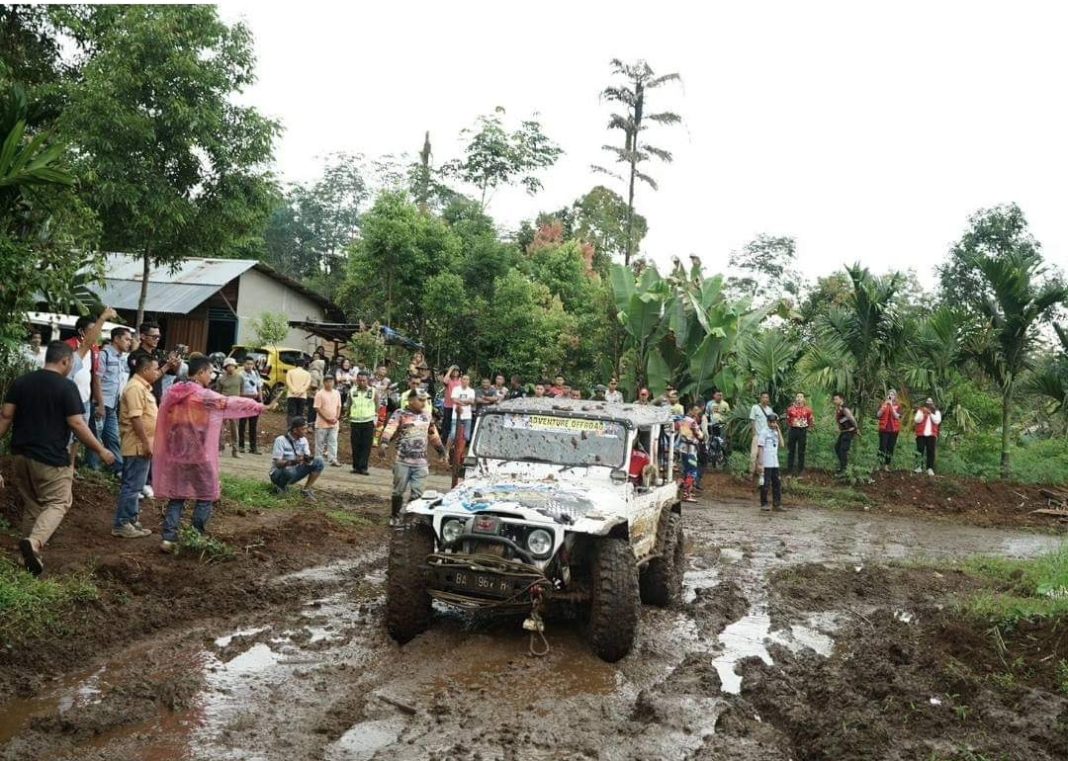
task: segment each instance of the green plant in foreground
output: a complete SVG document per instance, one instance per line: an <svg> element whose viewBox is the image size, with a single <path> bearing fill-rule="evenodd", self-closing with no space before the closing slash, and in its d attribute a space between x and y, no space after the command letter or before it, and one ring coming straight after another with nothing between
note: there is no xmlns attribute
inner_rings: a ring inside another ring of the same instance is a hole
<svg viewBox="0 0 1068 761"><path fill-rule="evenodd" d="M341 510L332 510L325 513L329 518L341 525L350 528L359 528L374 525L373 521L369 520L366 516L352 512Z"/></svg>
<svg viewBox="0 0 1068 761"><path fill-rule="evenodd" d="M227 500L238 504L243 507L253 509L276 509L298 504L298 498L293 494L275 494L269 482L233 476L225 474L221 476L222 496Z"/></svg>
<svg viewBox="0 0 1068 761"><path fill-rule="evenodd" d="M226 543L216 538L201 533L191 526L186 526L181 529L176 550L176 555L196 555L201 562L209 563L230 561L236 557L234 550Z"/></svg>
<svg viewBox="0 0 1068 761"><path fill-rule="evenodd" d="M100 593L92 580L90 572L85 571L52 579L37 579L6 559L0 557L0 643L12 642L18 639L27 639L42 633L55 630L61 618L72 606L97 599Z"/></svg>
<svg viewBox="0 0 1068 761"><path fill-rule="evenodd" d="M1056 675L1058 686L1058 688L1062 694L1068 695L1068 660L1062 659L1057 663Z"/></svg>

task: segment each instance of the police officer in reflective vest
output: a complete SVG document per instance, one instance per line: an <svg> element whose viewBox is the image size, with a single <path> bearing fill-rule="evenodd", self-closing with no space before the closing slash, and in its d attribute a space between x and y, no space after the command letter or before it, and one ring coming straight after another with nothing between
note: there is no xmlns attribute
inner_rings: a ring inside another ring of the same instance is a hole
<svg viewBox="0 0 1068 761"><path fill-rule="evenodd" d="M350 392L351 405L350 410L350 440L353 457L352 473L368 476L368 462L373 443L374 433L378 410L375 390L369 384L369 377L366 371L362 370L357 373L356 385Z"/></svg>

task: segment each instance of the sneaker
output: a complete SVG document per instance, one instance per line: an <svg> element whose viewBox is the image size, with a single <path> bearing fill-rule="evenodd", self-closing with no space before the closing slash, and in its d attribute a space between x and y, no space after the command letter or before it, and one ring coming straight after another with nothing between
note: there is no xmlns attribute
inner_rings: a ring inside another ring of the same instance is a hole
<svg viewBox="0 0 1068 761"><path fill-rule="evenodd" d="M301 490L301 495L307 500L313 502L317 501L315 496L312 490L308 489Z"/></svg>
<svg viewBox="0 0 1068 761"><path fill-rule="evenodd" d="M692 503L696 503L698 500L692 495L685 495L683 498L683 502Z"/></svg>
<svg viewBox="0 0 1068 761"><path fill-rule="evenodd" d="M231 454L233 458L237 459L241 458L241 455L236 448L232 450Z"/></svg>
<svg viewBox="0 0 1068 761"><path fill-rule="evenodd" d="M26 538L19 541L19 548L23 557L26 570L37 578L43 573L44 565L40 553L34 548L32 539Z"/></svg>
<svg viewBox="0 0 1068 761"><path fill-rule="evenodd" d="M363 470L358 471L358 475L368 476L370 475L369 470Z"/></svg>
<svg viewBox="0 0 1068 761"><path fill-rule="evenodd" d="M247 451L252 455L259 455L260 451L256 448L251 448Z"/></svg>
<svg viewBox="0 0 1068 761"><path fill-rule="evenodd" d="M772 510L775 512L786 512L785 508L781 505L773 505Z"/></svg>
<svg viewBox="0 0 1068 761"><path fill-rule="evenodd" d="M339 461L335 460L329 464L333 467L341 467L341 463Z"/></svg>
<svg viewBox="0 0 1068 761"><path fill-rule="evenodd" d="M141 521L137 520L133 522L134 527L138 529L139 530L144 530L144 528L140 522Z"/></svg>
<svg viewBox="0 0 1068 761"><path fill-rule="evenodd" d="M141 538L150 535L152 532L146 529L140 529L131 523L126 523L118 528L114 528L111 533L113 537L132 539Z"/></svg>
<svg viewBox="0 0 1068 761"><path fill-rule="evenodd" d="M913 472L916 474L920 474L923 473L923 468L921 467L917 467Z"/></svg>
<svg viewBox="0 0 1068 761"><path fill-rule="evenodd" d="M276 485L272 485L272 493L277 496L285 496L288 492L288 487L281 487Z"/></svg>
<svg viewBox="0 0 1068 761"><path fill-rule="evenodd" d="M936 473L932 470L934 469L927 469L926 474L929 476L934 476L935 474Z"/></svg>
<svg viewBox="0 0 1068 761"><path fill-rule="evenodd" d="M160 546L160 551L164 553L172 553L176 552L177 542L166 540L162 540Z"/></svg>
<svg viewBox="0 0 1068 761"><path fill-rule="evenodd" d="M759 509L763 512L770 512L772 508L768 505L761 505Z"/></svg>
<svg viewBox="0 0 1068 761"><path fill-rule="evenodd" d="M141 493L145 498L152 499L154 498L154 492L151 486L146 484L143 488Z"/></svg>

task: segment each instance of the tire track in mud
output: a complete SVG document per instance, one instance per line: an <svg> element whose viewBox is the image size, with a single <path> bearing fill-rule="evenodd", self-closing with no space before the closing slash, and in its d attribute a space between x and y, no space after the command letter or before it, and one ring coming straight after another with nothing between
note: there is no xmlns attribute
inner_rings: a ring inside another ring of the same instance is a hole
<svg viewBox="0 0 1068 761"><path fill-rule="evenodd" d="M789 743L770 726L753 721L753 708L736 695L739 660L752 656L770 662L778 644L790 651L827 651L837 620L778 622L769 603L768 574L789 565L810 562L857 563L914 555L970 554L981 550L1015 554L1036 553L1056 541L1050 538L802 510L764 517L752 505L704 504L685 513L689 560L683 604L674 610L643 609L638 643L633 653L618 664L604 664L591 653L576 622L550 622L547 634L553 650L544 658L529 658L527 638L515 621L477 621L437 608L432 629L401 648L388 638L383 627L385 551L281 576L274 582L290 592L291 604L235 619L228 630L143 643L95 678L123 684L122 661L182 664L198 685L187 707L158 711L158 721L110 729L81 745L22 745L43 733L30 731L0 752L0 759L33 757L24 751L48 747L48 758L99 758L353 761L360 759L601 759L609 761L640 759L776 759ZM98 710L122 692L115 690L90 697L81 708ZM57 690L57 702L85 688L85 676ZM76 699L65 715L76 725L79 707Z"/></svg>

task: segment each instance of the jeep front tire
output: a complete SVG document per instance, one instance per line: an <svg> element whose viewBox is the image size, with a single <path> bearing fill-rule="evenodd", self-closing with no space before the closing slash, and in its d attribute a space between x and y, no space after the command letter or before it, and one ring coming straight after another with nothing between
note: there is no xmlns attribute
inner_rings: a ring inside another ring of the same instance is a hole
<svg viewBox="0 0 1068 761"><path fill-rule="evenodd" d="M682 527L681 514L668 511L662 525L662 533L658 540L660 554L649 562L643 570L640 579L641 602L660 607L669 607L677 603L681 597L685 564L684 533Z"/></svg>
<svg viewBox="0 0 1068 761"><path fill-rule="evenodd" d="M615 662L627 655L632 648L636 637L639 615L638 571L633 552L627 539L605 537L598 541L592 558L591 579L592 584L589 629L589 638L593 651L602 659L608 662Z"/></svg>
<svg viewBox="0 0 1068 761"><path fill-rule="evenodd" d="M429 628L431 620L431 598L428 592L424 568L428 557L434 550L434 537L425 525L417 524L408 524L391 532L387 571L386 622L388 632L392 638L400 644L404 644Z"/></svg>

